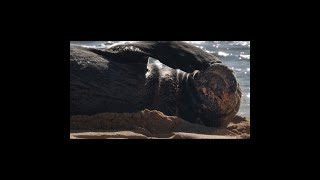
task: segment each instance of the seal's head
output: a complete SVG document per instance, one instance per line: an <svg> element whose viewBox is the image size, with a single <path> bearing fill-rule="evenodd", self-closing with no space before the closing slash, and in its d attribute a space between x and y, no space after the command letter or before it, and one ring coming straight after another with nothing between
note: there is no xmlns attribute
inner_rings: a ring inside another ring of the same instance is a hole
<svg viewBox="0 0 320 180"><path fill-rule="evenodd" d="M194 73L194 86L198 96L198 104L196 110L197 110L198 118L199 123L209 126L217 127L223 125L227 125L231 119L235 116L239 109L240 105L241 96L242 96L241 90L237 81L233 70L222 64L213 64L208 68L201 72L201 71Z"/></svg>

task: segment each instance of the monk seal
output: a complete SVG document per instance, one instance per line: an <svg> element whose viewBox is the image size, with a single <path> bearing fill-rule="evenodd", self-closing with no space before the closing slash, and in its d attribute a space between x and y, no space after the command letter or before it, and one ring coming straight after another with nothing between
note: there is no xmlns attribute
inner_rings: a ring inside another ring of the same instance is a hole
<svg viewBox="0 0 320 180"><path fill-rule="evenodd" d="M176 41L142 41L138 42L115 45L104 49L87 48L78 46L70 45L70 115L91 115L103 112L136 112L145 109L158 110L169 116L177 116L191 122L213 127L217 127L227 123L235 116L239 109L242 93L233 71L225 65L215 56L187 43ZM163 65L153 63L148 65L150 58L158 59Z"/></svg>

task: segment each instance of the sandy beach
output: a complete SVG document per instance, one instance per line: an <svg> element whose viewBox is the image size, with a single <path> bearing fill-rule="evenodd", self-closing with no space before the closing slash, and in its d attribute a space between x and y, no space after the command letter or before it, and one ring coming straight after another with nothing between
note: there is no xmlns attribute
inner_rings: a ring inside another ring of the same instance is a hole
<svg viewBox="0 0 320 180"><path fill-rule="evenodd" d="M250 121L242 117L237 116L226 126L218 128L208 127L197 124L193 124L175 116L165 116L162 112L154 110L152 111L146 109L136 113L102 113L91 116L87 116L83 115L79 116L72 116L70 120L70 139L250 139Z"/></svg>

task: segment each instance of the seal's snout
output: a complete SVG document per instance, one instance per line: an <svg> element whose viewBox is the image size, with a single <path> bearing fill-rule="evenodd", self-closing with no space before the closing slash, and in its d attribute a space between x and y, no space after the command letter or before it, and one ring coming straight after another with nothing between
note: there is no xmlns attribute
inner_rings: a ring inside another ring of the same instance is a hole
<svg viewBox="0 0 320 180"><path fill-rule="evenodd" d="M224 95L229 94L235 93L238 89L239 87L233 70L232 70L226 66L221 64L216 64L211 66L204 71L199 73L195 76L195 83L196 87L201 93L203 95L209 98L220 97L218 98L222 99Z"/></svg>
<svg viewBox="0 0 320 180"><path fill-rule="evenodd" d="M199 107L199 115L203 118L201 118L204 123L210 126L214 126L222 124L226 121L231 117L235 116L239 109L240 105L241 94L241 90L237 81L233 70L222 64L214 64L207 68L205 71L197 73L194 79L195 87L202 103Z"/></svg>

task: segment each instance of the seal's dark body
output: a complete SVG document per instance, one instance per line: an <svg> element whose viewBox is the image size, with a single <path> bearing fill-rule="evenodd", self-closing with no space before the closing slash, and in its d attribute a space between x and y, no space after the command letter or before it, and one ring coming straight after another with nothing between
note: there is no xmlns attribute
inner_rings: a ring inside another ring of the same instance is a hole
<svg viewBox="0 0 320 180"><path fill-rule="evenodd" d="M85 48L71 45L70 50L70 115L91 115L104 112L136 112L145 109L152 109L161 111L167 115L174 115L194 123L199 123L199 112L197 109L200 100L194 87L193 78L195 74L195 70L204 70L212 64L221 63L216 57L184 42L138 42L136 43L116 46L103 50ZM155 58L172 68L162 69L155 65L147 65L149 56ZM184 71L176 70L180 69Z"/></svg>

